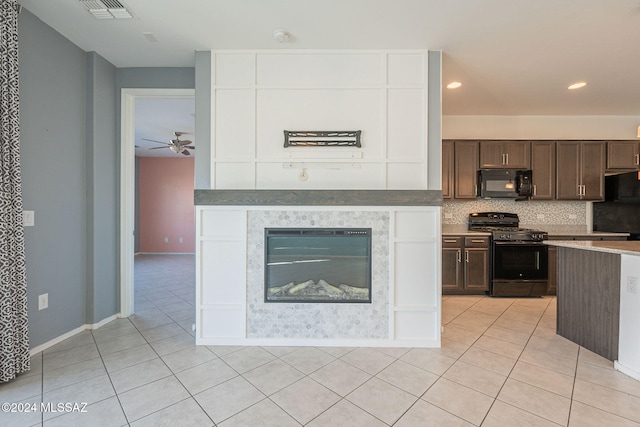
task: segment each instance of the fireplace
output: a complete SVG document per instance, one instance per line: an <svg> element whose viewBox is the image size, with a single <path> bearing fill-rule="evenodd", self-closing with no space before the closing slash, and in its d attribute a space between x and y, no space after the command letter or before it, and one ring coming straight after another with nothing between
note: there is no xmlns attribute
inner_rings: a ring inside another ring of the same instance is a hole
<svg viewBox="0 0 640 427"><path fill-rule="evenodd" d="M355 303L371 303L371 228L265 228L265 297L264 302Z"/></svg>

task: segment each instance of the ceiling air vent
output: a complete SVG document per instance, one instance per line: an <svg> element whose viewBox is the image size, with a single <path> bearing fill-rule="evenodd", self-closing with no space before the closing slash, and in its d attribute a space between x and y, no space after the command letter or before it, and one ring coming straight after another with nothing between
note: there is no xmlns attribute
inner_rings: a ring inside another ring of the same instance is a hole
<svg viewBox="0 0 640 427"><path fill-rule="evenodd" d="M128 19L133 18L131 14L122 3L117 0L80 0L80 2L96 19Z"/></svg>

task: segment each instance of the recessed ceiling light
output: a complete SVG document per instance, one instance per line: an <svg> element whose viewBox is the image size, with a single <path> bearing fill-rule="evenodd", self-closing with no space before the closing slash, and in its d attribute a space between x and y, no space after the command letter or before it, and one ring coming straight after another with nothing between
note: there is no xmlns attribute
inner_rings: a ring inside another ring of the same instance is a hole
<svg viewBox="0 0 640 427"><path fill-rule="evenodd" d="M579 89L584 87L588 84L585 82L577 82L568 86L568 89L571 90Z"/></svg>
<svg viewBox="0 0 640 427"><path fill-rule="evenodd" d="M446 86L449 89L454 89L459 88L463 85L461 84L463 83L455 81L450 83Z"/></svg>

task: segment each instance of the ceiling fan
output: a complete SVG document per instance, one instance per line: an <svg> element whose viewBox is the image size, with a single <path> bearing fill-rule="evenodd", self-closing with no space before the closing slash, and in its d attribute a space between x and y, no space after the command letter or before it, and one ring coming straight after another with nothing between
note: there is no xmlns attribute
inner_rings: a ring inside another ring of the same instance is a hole
<svg viewBox="0 0 640 427"><path fill-rule="evenodd" d="M157 149L168 148L176 154L180 153L184 155L190 155L188 149L193 150L196 148L192 145L192 141L188 140L182 140L178 139L185 133L176 131L174 133L176 139L171 139L169 143L155 140L142 138L142 140L163 144L166 146L160 147L153 147L149 149Z"/></svg>

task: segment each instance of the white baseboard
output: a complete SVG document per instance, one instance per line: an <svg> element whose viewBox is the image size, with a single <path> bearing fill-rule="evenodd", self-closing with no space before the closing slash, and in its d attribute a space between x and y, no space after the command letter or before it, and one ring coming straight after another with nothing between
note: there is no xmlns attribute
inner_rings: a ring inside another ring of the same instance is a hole
<svg viewBox="0 0 640 427"><path fill-rule="evenodd" d="M137 255L195 255L195 252L138 252L134 254Z"/></svg>
<svg viewBox="0 0 640 427"><path fill-rule="evenodd" d="M30 353L32 356L45 350L75 335L86 330L94 330L120 317L120 314L116 314L104 319L97 323L91 324L85 324L36 347L30 349Z"/></svg>
<svg viewBox="0 0 640 427"><path fill-rule="evenodd" d="M614 368L622 373L627 375L636 380L640 381L640 372L637 371L627 366L620 364L619 361L615 361L614 364Z"/></svg>

